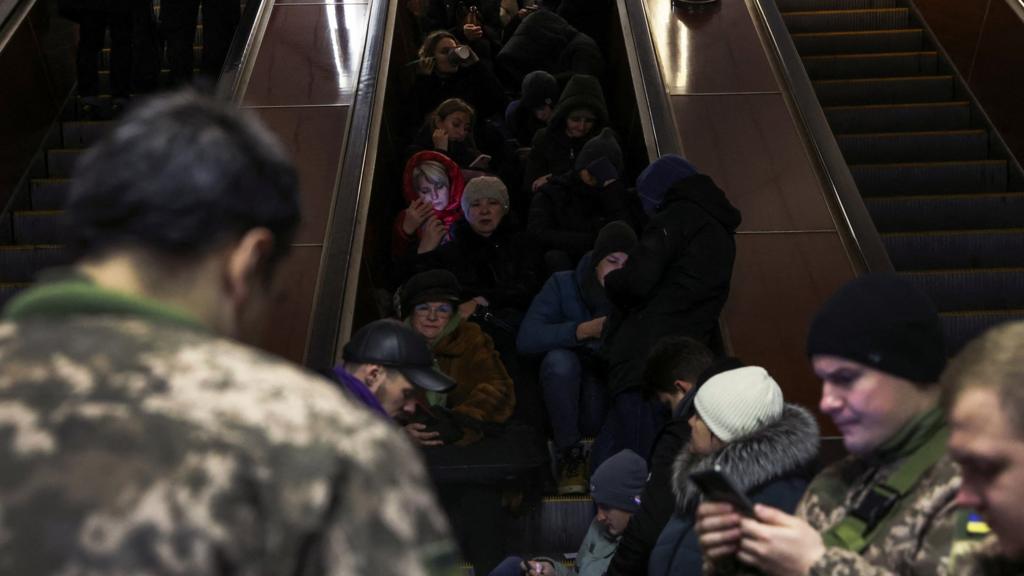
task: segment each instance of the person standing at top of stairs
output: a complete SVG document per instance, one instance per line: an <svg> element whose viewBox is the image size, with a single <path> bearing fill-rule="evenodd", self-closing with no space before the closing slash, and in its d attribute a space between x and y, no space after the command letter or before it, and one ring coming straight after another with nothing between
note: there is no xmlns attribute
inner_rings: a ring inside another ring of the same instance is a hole
<svg viewBox="0 0 1024 576"><path fill-rule="evenodd" d="M191 83L193 79L193 46L200 3L202 7L203 30L202 39L202 54L199 71L204 80L211 83L216 82L228 52L233 35L240 19L240 0L161 0L161 27L166 43L166 58L170 70L169 83L175 85Z"/></svg>
<svg viewBox="0 0 1024 576"><path fill-rule="evenodd" d="M62 0L58 3L60 14L79 24L79 43L76 59L76 67L81 119L92 120L118 112L126 103L131 91L132 51L132 2L137 0ZM109 109L102 105L99 95L99 56L104 44L105 33L109 27L111 46L110 85L112 99Z"/></svg>

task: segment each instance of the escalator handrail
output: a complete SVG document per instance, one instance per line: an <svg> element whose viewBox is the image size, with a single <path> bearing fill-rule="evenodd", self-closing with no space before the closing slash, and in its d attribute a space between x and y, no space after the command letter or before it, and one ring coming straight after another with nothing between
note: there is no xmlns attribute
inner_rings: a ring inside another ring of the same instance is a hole
<svg viewBox="0 0 1024 576"><path fill-rule="evenodd" d="M892 272L893 268L883 242L871 217L825 116L810 79L774 0L752 0L769 44L769 53L775 60L793 106L798 122L804 130L812 159L818 167L826 193L838 216L836 224L845 243L849 244L847 252L860 272Z"/></svg>
<svg viewBox="0 0 1024 576"><path fill-rule="evenodd" d="M234 35L217 83L216 94L218 98L240 104L254 64L273 9L274 0L248 0Z"/></svg>
<svg viewBox="0 0 1024 576"><path fill-rule="evenodd" d="M30 13L37 0L0 0L0 52L2 52L19 27L22 19Z"/></svg>

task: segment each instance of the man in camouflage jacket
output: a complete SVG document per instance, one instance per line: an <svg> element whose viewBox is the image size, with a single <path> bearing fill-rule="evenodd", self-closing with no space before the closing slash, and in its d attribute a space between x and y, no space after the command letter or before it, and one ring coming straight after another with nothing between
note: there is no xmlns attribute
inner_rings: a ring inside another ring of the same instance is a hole
<svg viewBox="0 0 1024 576"><path fill-rule="evenodd" d="M419 575L455 573L454 548L418 456L398 430L344 396L337 387L282 360L227 339L259 336L259 316L267 310L275 265L287 250L299 216L295 175L273 138L227 105L181 93L153 101L137 109L81 161L68 206L70 237L82 255L71 272L27 291L9 305L0 332L0 574L43 576L53 574L100 575L326 574Z"/></svg>

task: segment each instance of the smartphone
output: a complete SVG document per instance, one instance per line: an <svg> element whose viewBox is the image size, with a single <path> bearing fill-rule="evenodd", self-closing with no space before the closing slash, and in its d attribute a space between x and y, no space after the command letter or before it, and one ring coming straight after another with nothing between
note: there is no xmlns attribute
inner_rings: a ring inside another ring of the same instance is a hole
<svg viewBox="0 0 1024 576"><path fill-rule="evenodd" d="M489 165L492 158L490 155L485 154L481 154L476 157L470 165L469 168L478 169L486 169Z"/></svg>
<svg viewBox="0 0 1024 576"><path fill-rule="evenodd" d="M739 513L752 518L754 515L752 502L717 465L714 469L693 473L689 477L700 490L707 500L732 504Z"/></svg>

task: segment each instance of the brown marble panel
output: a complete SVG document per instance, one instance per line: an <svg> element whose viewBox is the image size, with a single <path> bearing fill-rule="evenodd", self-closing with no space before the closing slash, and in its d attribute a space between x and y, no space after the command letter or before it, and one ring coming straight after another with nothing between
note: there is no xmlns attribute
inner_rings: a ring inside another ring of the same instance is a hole
<svg viewBox="0 0 1024 576"><path fill-rule="evenodd" d="M325 106L319 107L258 108L252 109L284 143L299 171L303 220L295 239L296 243L323 244L326 225L348 122L349 106Z"/></svg>
<svg viewBox="0 0 1024 576"><path fill-rule="evenodd" d="M795 126L795 121L788 111L781 95L775 94L672 96L671 100L683 148L689 159L724 189L732 202L741 210L744 219L739 230L762 231L835 229L826 205L820 182Z"/></svg>
<svg viewBox="0 0 1024 576"><path fill-rule="evenodd" d="M723 312L726 334L735 355L748 363L765 366L780 383L788 400L816 409L820 394L820 384L812 373L805 353L806 337L810 320L825 299L844 283L854 277L854 272L838 236L832 233L790 233L786 234L741 234L737 236L737 257L734 269L730 297ZM835 433L830 423L822 421L824 433Z"/></svg>
<svg viewBox="0 0 1024 576"><path fill-rule="evenodd" d="M4 205L43 139L58 110L55 97L49 85L45 65L31 25L26 23L16 30L0 56L0 119L0 202L0 206Z"/></svg>
<svg viewBox="0 0 1024 576"><path fill-rule="evenodd" d="M268 351L298 363L303 361L321 257L322 246L293 246L290 253L280 265L282 267L275 280L275 299L262 337L259 341L259 346Z"/></svg>
<svg viewBox="0 0 1024 576"><path fill-rule="evenodd" d="M719 2L715 10L698 13L689 13L680 9L673 9L670 0L649 0L646 5L649 24L660 62L664 81L669 94L769 91L777 91L778 87L755 29L751 15L745 3L737 0Z"/></svg>
<svg viewBox="0 0 1024 576"><path fill-rule="evenodd" d="M1024 160L1024 71L1024 20L1010 7L1009 2L1017 0L992 0L991 10L986 20L979 44L976 61L971 79L971 87L1018 160Z"/></svg>
<svg viewBox="0 0 1024 576"><path fill-rule="evenodd" d="M368 4L326 4L322 5L282 5L274 8L242 103L249 106L272 105L306 105L351 104L367 32Z"/></svg>
<svg viewBox="0 0 1024 576"><path fill-rule="evenodd" d="M956 66L966 78L971 74L971 65L981 32L982 25L988 6L993 0L974 0L967 2L960 0L914 0L928 24L935 33L943 47L948 51ZM1005 0L994 0L997 2L1005 2Z"/></svg>

